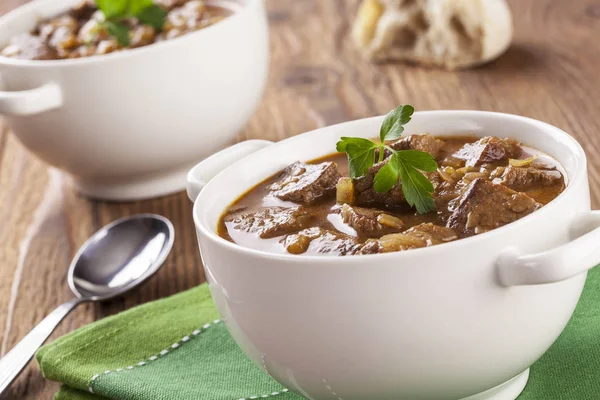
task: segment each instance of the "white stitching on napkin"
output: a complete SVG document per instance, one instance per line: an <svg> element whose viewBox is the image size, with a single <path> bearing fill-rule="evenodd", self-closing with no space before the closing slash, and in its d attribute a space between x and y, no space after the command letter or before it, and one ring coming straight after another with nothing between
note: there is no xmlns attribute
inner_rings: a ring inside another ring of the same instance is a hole
<svg viewBox="0 0 600 400"><path fill-rule="evenodd" d="M246 398L242 398L238 400L253 400L263 398L267 398L272 397L283 394L289 392L289 389L285 388L278 392L272 392L271 394L267 394L259 396L251 396Z"/></svg>
<svg viewBox="0 0 600 400"><path fill-rule="evenodd" d="M330 392L332 395L337 397L337 400L344 400L335 392L334 392L332 388L329 384L325 379L322 379L322 381L326 387Z"/></svg>
<svg viewBox="0 0 600 400"><path fill-rule="evenodd" d="M185 336L178 342L173 344L166 349L161 351L158 355L154 355L145 361L141 361L135 365L128 366L124 368L119 368L112 371L108 370L103 372L103 374L108 374L112 372L121 372L125 370L131 370L137 367L141 367L148 364L148 362L154 361L169 354L169 352L178 348L192 339L192 336L195 337L204 332L209 328L222 322L218 319L210 323L203 325L201 329L194 330L190 336ZM290 389L285 388L278 392L271 392L273 393L259 396L251 396L247 398L243 398L238 400L252 400L262 398L268 398L287 393ZM93 386L94 383L102 374L95 374L90 380L88 389L90 393L94 393Z"/></svg>
<svg viewBox="0 0 600 400"><path fill-rule="evenodd" d="M158 355L153 355L147 360L141 361L135 365L128 366L124 368L119 368L112 371L108 370L103 372L103 374L108 374L112 372L121 372L126 369L131 370L137 367L142 367L148 364L148 362L154 361L160 358L165 356L190 340L190 336L184 336L180 341L173 344L166 349L161 351ZM212 326L220 323L220 320L214 320L213 323L208 323L204 325L200 330L195 330L191 333L194 337L205 331ZM102 374L95 374L90 380L88 390L90 393L94 393L93 386L94 383Z"/></svg>

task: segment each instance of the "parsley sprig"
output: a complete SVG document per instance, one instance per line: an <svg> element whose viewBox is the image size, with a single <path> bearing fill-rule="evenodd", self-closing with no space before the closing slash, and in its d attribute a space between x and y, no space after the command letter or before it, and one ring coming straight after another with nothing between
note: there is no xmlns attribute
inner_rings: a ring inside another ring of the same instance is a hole
<svg viewBox="0 0 600 400"><path fill-rule="evenodd" d="M98 7L103 13L105 17L104 25L110 35L114 36L122 46L128 46L130 42L129 37L129 27L124 21L129 18L136 18L142 23L153 27L158 30L162 30L165 22L166 11L159 6L153 3L153 0L95 0Z"/></svg>
<svg viewBox="0 0 600 400"><path fill-rule="evenodd" d="M401 180L402 191L409 205L416 208L418 213L422 214L433 211L435 207L432 194L434 190L433 185L421 171L430 172L436 171L438 166L433 156L426 152L415 150L395 150L386 144L386 142L399 139L404 131L404 125L410 121L415 109L409 105L401 105L387 114L380 128L380 144L367 139L355 137L342 137L336 146L338 151L347 153L350 174L350 178L357 178L365 175L376 162L383 162L386 149L390 154L388 162L377 172L374 178L374 190L380 194L390 190ZM378 155L376 160L377 149Z"/></svg>

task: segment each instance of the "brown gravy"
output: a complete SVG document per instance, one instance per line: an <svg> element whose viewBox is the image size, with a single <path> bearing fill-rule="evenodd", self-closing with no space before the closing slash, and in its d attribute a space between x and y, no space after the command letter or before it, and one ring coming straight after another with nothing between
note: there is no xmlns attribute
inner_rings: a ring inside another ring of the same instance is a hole
<svg viewBox="0 0 600 400"><path fill-rule="evenodd" d="M231 15L240 7L240 3L233 1L177 0L156 0L155 3L166 11L165 23L162 32L133 18L128 19L123 22L129 29L129 45L124 46L114 37L110 35L107 27L103 25L103 15L92 0L83 0L68 11L53 18L40 21L31 32L15 35L0 52L0 56L30 60L48 60L69 59L101 55L149 45L162 41L169 40L204 28L214 24Z"/></svg>
<svg viewBox="0 0 600 400"><path fill-rule="evenodd" d="M230 206L220 219L218 229L220 236L239 245L269 252L311 255L330 255L367 254L390 251L398 251L438 244L471 236L511 222L510 218L518 219L526 214L513 216L514 212L508 209L503 221L486 221L502 213L496 209L501 201L492 201L487 206L483 200L474 205L462 204L469 201L467 191L476 189L470 187L487 185L495 191L493 196L510 201L516 198L523 201L531 207L527 214L550 202L565 189L565 181L558 163L550 157L530 148L522 146L518 159L523 160L536 156L535 160L518 172L527 172L522 180L508 183L511 189L499 183L504 179L499 171L512 168L508 158L484 163L475 167L465 167L462 160L457 160L455 156L464 146L478 142L479 138L468 136L442 137L443 145L435 158L438 163L440 176L454 172L455 183L449 184L436 176L432 180L436 187L434 197L437 207L436 211L421 215L407 205L385 206L380 204L342 205L337 203L335 193L329 193L312 204L300 204L282 199L273 194L272 185L282 178L280 173L270 177L245 193ZM365 225L358 224L355 212L385 214L401 221L401 227L371 231L372 226L378 226L377 219L370 221L365 235ZM345 153L335 153L309 162L312 166L327 162L334 162L341 177L348 177L348 165ZM281 214L282 210L293 210L300 209L309 222L289 226L290 216ZM470 221L460 223L461 216L456 214L461 207L469 210L465 218L482 214L481 226L469 227ZM272 223L277 225L278 221L284 225L280 232L276 230L274 235L265 232L265 226ZM399 243L385 247L386 234ZM484 183L474 184L468 180L470 174ZM266 215L260 213L274 208L279 212ZM291 246L299 237L303 247ZM425 227L425 231L413 230ZM462 175L456 171L465 170ZM242 223L251 220L252 224ZM304 239L304 232L309 232ZM351 214L348 218L348 208Z"/></svg>

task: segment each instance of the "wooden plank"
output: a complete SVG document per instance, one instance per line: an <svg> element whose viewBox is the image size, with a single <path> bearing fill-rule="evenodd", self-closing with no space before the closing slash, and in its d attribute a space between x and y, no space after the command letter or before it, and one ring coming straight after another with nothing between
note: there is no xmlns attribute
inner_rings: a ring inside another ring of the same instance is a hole
<svg viewBox="0 0 600 400"><path fill-rule="evenodd" d="M259 109L239 137L278 140L324 125L383 113L399 103L412 103L419 109L481 109L516 113L544 120L568 131L580 141L588 153L593 206L600 207L600 160L596 156L600 150L599 82L596 71L600 60L600 50L596 42L600 34L600 7L585 0L563 1L555 0L511 1L516 29L514 44L502 58L481 68L455 73L401 65L373 65L364 61L349 39L349 32L359 0L268 0L272 52L269 85ZM92 321L139 304L187 289L204 281L191 214L191 204L183 193L149 201L119 204L88 201L74 193L66 179L27 153L12 135L0 130L0 354L10 348L52 309L71 296L65 280L67 266L76 249L99 227L117 218L139 212L152 212L165 215L175 223L177 239L173 251L163 268L145 286L110 304L82 306L68 317L55 333L57 337ZM7 399L49 399L58 386L44 380L33 363L13 386ZM10 10L26 0L4 0L0 5L0 13Z"/></svg>

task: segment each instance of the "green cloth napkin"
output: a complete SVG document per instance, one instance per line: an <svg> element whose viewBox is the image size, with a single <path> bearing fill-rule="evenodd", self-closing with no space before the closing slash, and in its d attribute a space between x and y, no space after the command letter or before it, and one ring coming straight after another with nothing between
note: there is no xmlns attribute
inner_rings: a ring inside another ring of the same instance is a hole
<svg viewBox="0 0 600 400"><path fill-rule="evenodd" d="M276 400L301 400L300 396L290 392L264 373L245 356L228 334L213 305L206 284L169 298L149 303L89 325L63 337L39 350L37 358L45 378L64 383L55 400L230 400L268 398ZM532 367L529 382L519 400L560 400L565 399L596 400L600 397L600 283L600 268L590 273L582 298L569 325L551 349Z"/></svg>
<svg viewBox="0 0 600 400"><path fill-rule="evenodd" d="M63 386L55 396L55 400L187 400L232 400L277 397L277 400L301 400L302 398L290 392L264 373L249 360L230 337L223 323L219 319L206 284L196 288L165 299L146 304L91 324L65 336L40 349L36 356L44 376L48 379L62 382Z"/></svg>

